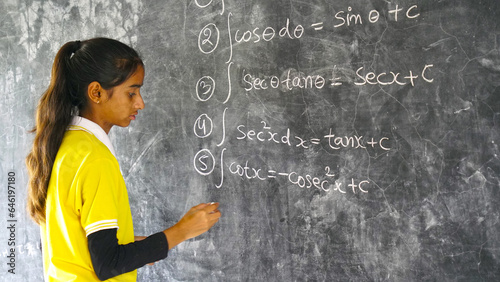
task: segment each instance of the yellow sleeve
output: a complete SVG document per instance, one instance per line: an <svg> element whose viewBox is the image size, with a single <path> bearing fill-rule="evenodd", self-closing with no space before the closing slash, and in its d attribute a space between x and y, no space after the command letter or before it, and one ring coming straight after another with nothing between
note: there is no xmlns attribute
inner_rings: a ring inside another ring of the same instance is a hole
<svg viewBox="0 0 500 282"><path fill-rule="evenodd" d="M115 163L109 159L104 158L87 163L81 176L82 183L81 190L82 195L81 218L81 224L84 229L87 236L100 230L118 228L118 202L120 183L123 179L119 170Z"/></svg>

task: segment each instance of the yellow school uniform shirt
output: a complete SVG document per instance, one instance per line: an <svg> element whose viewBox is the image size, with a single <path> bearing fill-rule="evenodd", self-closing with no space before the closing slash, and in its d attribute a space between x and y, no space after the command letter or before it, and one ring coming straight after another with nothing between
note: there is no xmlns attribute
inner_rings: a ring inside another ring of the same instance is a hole
<svg viewBox="0 0 500 282"><path fill-rule="evenodd" d="M94 271L88 247L87 236L100 230L117 228L118 244L126 244L134 241L133 224L126 187L110 141L107 135L101 127L89 120L79 117L75 117L65 134L55 160L49 184L46 205L46 222L41 225L41 234L43 253L45 277L46 281L100 281ZM136 281L137 270L114 277L105 281Z"/></svg>

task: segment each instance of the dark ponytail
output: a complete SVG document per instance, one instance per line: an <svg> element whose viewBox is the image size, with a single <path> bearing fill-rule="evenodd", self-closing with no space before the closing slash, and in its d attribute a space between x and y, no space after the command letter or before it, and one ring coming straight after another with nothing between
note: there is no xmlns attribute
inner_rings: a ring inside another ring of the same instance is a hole
<svg viewBox="0 0 500 282"><path fill-rule="evenodd" d="M35 136L32 148L26 159L26 163L30 176L28 186L28 198L27 207L30 215L36 223L45 222L45 205L48 186L55 158L66 130L71 121L72 117L87 106L87 86L94 81L99 82L103 88L108 90L122 83L135 72L138 66L143 66L142 61L136 51L121 42L106 38L95 38L89 40L68 42L62 46L55 57L52 69L50 85L41 98L38 105L36 115L36 125L33 130Z"/></svg>

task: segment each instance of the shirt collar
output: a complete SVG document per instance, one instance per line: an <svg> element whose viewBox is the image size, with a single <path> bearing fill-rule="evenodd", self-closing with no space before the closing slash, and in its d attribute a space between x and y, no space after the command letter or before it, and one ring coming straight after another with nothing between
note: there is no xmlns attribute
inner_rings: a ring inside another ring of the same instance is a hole
<svg viewBox="0 0 500 282"><path fill-rule="evenodd" d="M78 116L74 116L67 130L83 130L87 132L92 134L106 146L115 157L116 157L114 149L108 135L106 133L99 125L90 120L83 117Z"/></svg>

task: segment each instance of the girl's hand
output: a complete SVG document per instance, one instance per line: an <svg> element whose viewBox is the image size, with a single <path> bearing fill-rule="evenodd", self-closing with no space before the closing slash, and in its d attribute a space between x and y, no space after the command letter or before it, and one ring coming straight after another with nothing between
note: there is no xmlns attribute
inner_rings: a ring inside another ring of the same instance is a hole
<svg viewBox="0 0 500 282"><path fill-rule="evenodd" d="M199 236L209 230L219 219L221 215L220 211L218 209L220 203L203 203L193 207L173 226L164 231L169 245L169 250L183 241Z"/></svg>

